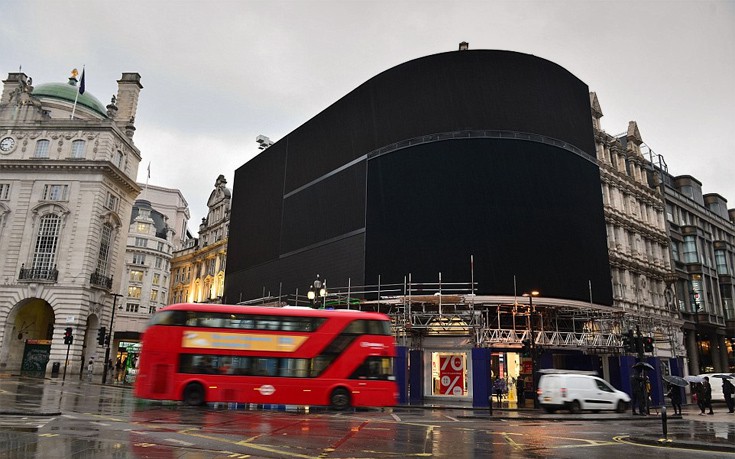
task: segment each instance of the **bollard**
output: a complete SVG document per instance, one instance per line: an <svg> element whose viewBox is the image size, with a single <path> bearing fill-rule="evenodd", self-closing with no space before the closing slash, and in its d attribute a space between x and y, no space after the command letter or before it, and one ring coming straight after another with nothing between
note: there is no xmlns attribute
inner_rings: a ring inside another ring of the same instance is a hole
<svg viewBox="0 0 735 459"><path fill-rule="evenodd" d="M667 439L667 413L666 406L662 406L661 411L662 426L663 434L663 440L666 441Z"/></svg>
<svg viewBox="0 0 735 459"><path fill-rule="evenodd" d="M489 405L489 415L493 416L493 405L492 394L488 397Z"/></svg>

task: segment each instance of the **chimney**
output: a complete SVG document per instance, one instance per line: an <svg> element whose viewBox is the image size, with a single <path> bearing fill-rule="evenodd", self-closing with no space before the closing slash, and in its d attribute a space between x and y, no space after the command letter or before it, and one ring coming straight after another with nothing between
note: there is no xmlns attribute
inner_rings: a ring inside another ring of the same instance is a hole
<svg viewBox="0 0 735 459"><path fill-rule="evenodd" d="M459 51L465 51L469 49L469 43L464 41L459 44Z"/></svg>
<svg viewBox="0 0 735 459"><path fill-rule="evenodd" d="M140 82L141 76L137 73L123 73L121 79L117 81L118 85L118 91L116 99L116 103L118 109L114 119L120 125L124 127L133 124L137 109L139 95L140 91L143 87Z"/></svg>

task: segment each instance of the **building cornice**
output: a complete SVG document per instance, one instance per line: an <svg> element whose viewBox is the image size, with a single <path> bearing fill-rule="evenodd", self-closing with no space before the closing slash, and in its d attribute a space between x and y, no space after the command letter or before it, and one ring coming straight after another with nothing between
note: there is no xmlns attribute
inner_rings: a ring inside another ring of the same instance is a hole
<svg viewBox="0 0 735 459"><path fill-rule="evenodd" d="M0 159L0 171L27 172L63 172L67 174L81 174L96 173L101 174L114 181L116 185L130 193L140 193L141 187L133 180L108 161L93 161L77 159L54 160L46 159L37 159Z"/></svg>

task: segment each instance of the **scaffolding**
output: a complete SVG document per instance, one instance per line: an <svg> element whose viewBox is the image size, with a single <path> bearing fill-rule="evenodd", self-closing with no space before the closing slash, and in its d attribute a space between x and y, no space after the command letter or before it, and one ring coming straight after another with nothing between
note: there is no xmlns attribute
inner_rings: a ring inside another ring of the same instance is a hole
<svg viewBox="0 0 735 459"><path fill-rule="evenodd" d="M657 351L675 357L681 352L680 333L683 322L674 311L663 311L658 315L643 315L631 310L575 300L563 300L538 296L533 298L533 312L528 296L476 295L476 283L443 283L440 276L438 282L423 283L413 282L409 275L403 284L396 284L338 287L331 286L322 303L312 306L321 308L350 309L384 313L391 318L394 334L399 345L417 349L422 347L424 339L431 336L469 336L476 347L504 348L510 350L522 348L524 341L533 340L536 348L577 350L587 354L614 355L623 353L622 336L629 330L640 330L642 335L654 337ZM298 294L257 299L240 304L310 305L309 300Z"/></svg>

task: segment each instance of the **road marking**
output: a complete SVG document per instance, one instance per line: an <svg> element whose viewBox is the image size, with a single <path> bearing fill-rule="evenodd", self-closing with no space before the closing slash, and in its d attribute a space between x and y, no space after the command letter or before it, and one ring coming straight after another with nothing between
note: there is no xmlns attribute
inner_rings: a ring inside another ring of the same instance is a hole
<svg viewBox="0 0 735 459"><path fill-rule="evenodd" d="M458 419L447 415L445 415L443 416L451 420L457 422L461 422Z"/></svg>
<svg viewBox="0 0 735 459"><path fill-rule="evenodd" d="M391 416L395 421L400 422L401 422L401 418L397 415L395 414L391 414Z"/></svg>
<svg viewBox="0 0 735 459"><path fill-rule="evenodd" d="M188 442L181 440L170 438L165 438L164 441L166 441L183 445L184 446L191 446L195 444L195 443Z"/></svg>
<svg viewBox="0 0 735 459"><path fill-rule="evenodd" d="M178 434L191 436L193 437L206 439L245 447L276 454L281 456L285 456L309 459L314 459L314 456L305 455L303 454L286 451L281 448L260 445L253 443L249 443L246 441L237 441L225 439L218 437L196 433L187 430L177 431Z"/></svg>
<svg viewBox="0 0 735 459"><path fill-rule="evenodd" d="M60 434L45 433L43 434L39 434L40 437L54 437L59 435Z"/></svg>
<svg viewBox="0 0 735 459"><path fill-rule="evenodd" d="M518 450L523 450L523 445L516 442L511 437L511 435L513 434L504 432L500 434L502 434L505 441L515 449Z"/></svg>

